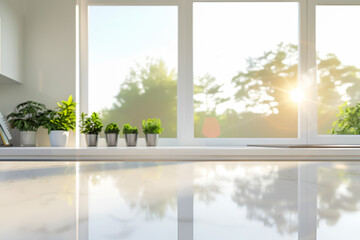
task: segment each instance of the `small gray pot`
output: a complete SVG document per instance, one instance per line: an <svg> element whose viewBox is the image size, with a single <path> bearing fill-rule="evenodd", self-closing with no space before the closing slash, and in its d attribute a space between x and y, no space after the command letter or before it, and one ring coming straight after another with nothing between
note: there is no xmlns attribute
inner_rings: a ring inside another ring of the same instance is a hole
<svg viewBox="0 0 360 240"><path fill-rule="evenodd" d="M145 134L146 141L146 145L149 146L157 146L158 142L159 134Z"/></svg>
<svg viewBox="0 0 360 240"><path fill-rule="evenodd" d="M125 137L126 144L128 147L132 147L137 145L137 142L138 134L134 133L132 134L124 134L124 139Z"/></svg>
<svg viewBox="0 0 360 240"><path fill-rule="evenodd" d="M118 134L116 133L107 133L106 136L106 142L108 147L116 147L118 144Z"/></svg>
<svg viewBox="0 0 360 240"><path fill-rule="evenodd" d="M86 138L86 142L88 147L96 147L98 144L98 134L85 134Z"/></svg>

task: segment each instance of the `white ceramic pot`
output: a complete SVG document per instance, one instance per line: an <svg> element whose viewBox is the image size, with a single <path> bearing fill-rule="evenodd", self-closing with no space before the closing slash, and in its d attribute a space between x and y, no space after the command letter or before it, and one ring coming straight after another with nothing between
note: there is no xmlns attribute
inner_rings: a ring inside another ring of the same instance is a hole
<svg viewBox="0 0 360 240"><path fill-rule="evenodd" d="M25 147L35 147L36 145L37 136L37 132L35 131L20 131L20 146Z"/></svg>
<svg viewBox="0 0 360 240"><path fill-rule="evenodd" d="M50 141L52 147L65 147L67 143L69 135L69 133L68 131L52 130L49 135Z"/></svg>

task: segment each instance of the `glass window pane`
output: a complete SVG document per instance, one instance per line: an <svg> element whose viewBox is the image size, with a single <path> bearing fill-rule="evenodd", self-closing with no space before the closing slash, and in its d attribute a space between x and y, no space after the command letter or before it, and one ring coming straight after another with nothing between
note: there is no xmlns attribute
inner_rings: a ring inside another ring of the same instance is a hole
<svg viewBox="0 0 360 240"><path fill-rule="evenodd" d="M220 239L235 240L241 239L254 240L264 239L279 240L298 240L298 200L297 177L297 163L247 163L200 163L195 165L194 170L195 175L194 184L194 240L216 240Z"/></svg>
<svg viewBox="0 0 360 240"><path fill-rule="evenodd" d="M317 75L318 97L319 106L318 107L318 134L331 134L330 130L334 121L336 121L340 106L346 102L350 105L354 105L359 102L360 96L360 31L358 31L360 20L360 6L316 6L316 39L317 61ZM351 132L342 132L341 134L351 134Z"/></svg>
<svg viewBox="0 0 360 240"><path fill-rule="evenodd" d="M162 137L176 138L177 114L177 25L177 7L173 6L90 6L89 11L89 112L100 111L104 120L105 125L112 122L122 125L126 123L137 126L141 133L141 120L156 117L162 120L164 130Z"/></svg>
<svg viewBox="0 0 360 240"><path fill-rule="evenodd" d="M195 137L200 138L296 138L298 126L298 103L301 99L301 94L297 91L298 61L298 3L238 3L211 3L194 3L194 85Z"/></svg>

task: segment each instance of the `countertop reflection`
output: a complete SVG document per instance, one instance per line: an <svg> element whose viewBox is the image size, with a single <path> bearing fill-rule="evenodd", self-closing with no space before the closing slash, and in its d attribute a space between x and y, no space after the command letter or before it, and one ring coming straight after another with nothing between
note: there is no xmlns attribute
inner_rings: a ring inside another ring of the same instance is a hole
<svg viewBox="0 0 360 240"><path fill-rule="evenodd" d="M306 199L298 194L299 179L298 175L299 165L295 162L134 162L80 162L2 162L0 166L0 239L53 240L62 239L66 240L85 239L93 240L116 239L138 240L142 239L177 240L180 230L179 222L190 221L193 231L193 240L228 239L274 239L294 240L298 238L299 224L298 201L313 201L317 206L317 239L334 240L347 233L360 233L356 225L360 216L360 164L355 162L349 163L307 163L315 175L316 182L304 182L317 188L317 198ZM186 206L179 204L184 197L185 192L194 200ZM192 219L181 219L179 211L188 211ZM190 189L190 193L183 190Z"/></svg>

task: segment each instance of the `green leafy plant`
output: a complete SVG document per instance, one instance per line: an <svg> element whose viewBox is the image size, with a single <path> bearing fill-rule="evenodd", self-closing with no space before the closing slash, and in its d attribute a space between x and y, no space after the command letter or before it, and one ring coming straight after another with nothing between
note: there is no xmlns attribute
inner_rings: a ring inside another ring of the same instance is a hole
<svg viewBox="0 0 360 240"><path fill-rule="evenodd" d="M67 101L62 101L57 103L58 106L56 110L49 110L43 113L39 116L39 120L40 120L42 126L47 129L48 129L49 134L51 131L57 130L64 131L75 130L76 124L76 105L73 101L72 95L70 95Z"/></svg>
<svg viewBox="0 0 360 240"><path fill-rule="evenodd" d="M80 123L81 123L80 127L81 133L90 134L96 134L100 133L103 127L102 121L101 121L99 113L94 112L89 118L87 114L82 113Z"/></svg>
<svg viewBox="0 0 360 240"><path fill-rule="evenodd" d="M354 106L348 106L347 102L345 103L339 107L339 113L337 114L338 120L336 120L333 124L333 128L328 131L332 134L345 135L353 135L360 134L360 103L358 103Z"/></svg>
<svg viewBox="0 0 360 240"><path fill-rule="evenodd" d="M105 133L108 134L112 133L119 134L120 130L117 124L115 123L112 123L108 124L105 130Z"/></svg>
<svg viewBox="0 0 360 240"><path fill-rule="evenodd" d="M143 120L142 125L144 135L145 134L159 134L165 129L161 128L161 120L156 118L151 119Z"/></svg>
<svg viewBox="0 0 360 240"><path fill-rule="evenodd" d="M129 124L125 124L123 127L123 129L122 133L125 134L138 134L138 130L137 127L133 127Z"/></svg>
<svg viewBox="0 0 360 240"><path fill-rule="evenodd" d="M27 101L16 106L15 111L7 116L7 120L8 119L11 126L13 128L19 129L21 131L37 131L38 129L41 125L40 119L39 119L41 115L42 114L47 111L45 106L44 104L32 101Z"/></svg>

